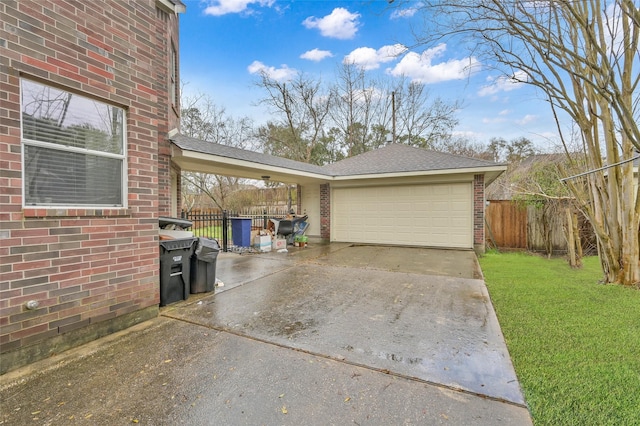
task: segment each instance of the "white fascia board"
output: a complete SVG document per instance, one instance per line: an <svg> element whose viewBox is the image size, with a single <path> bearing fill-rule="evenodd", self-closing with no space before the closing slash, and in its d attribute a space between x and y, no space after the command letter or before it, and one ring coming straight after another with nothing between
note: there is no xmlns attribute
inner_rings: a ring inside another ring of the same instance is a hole
<svg viewBox="0 0 640 426"><path fill-rule="evenodd" d="M186 13L186 6L180 1L175 2L170 0L156 0L156 3L163 9L168 12L175 13L173 14Z"/></svg>
<svg viewBox="0 0 640 426"><path fill-rule="evenodd" d="M330 179L334 181L355 180L374 179L397 178L407 177L422 176L444 175L451 174L486 174L491 172L500 173L506 170L507 166L493 166L495 167L472 168L450 169L446 169L423 171L401 172L389 173L356 175L336 176Z"/></svg>
<svg viewBox="0 0 640 426"><path fill-rule="evenodd" d="M263 175L285 175L299 177L309 180L328 181L332 180L331 176L302 171L298 170L270 165L215 155L182 150L176 147L179 151L180 155L173 158L179 162L180 158L197 160L200 162L207 162L221 164L232 168L236 167L245 170L253 170L258 171Z"/></svg>

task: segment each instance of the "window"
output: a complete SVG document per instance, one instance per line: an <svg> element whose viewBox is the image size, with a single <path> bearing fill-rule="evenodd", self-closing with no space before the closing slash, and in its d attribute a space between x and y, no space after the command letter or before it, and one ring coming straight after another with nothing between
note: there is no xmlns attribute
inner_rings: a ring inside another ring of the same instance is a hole
<svg viewBox="0 0 640 426"><path fill-rule="evenodd" d="M126 207L126 187L125 116L123 109L55 88L23 79L21 85L24 200L25 206L41 206Z"/></svg>
<svg viewBox="0 0 640 426"><path fill-rule="evenodd" d="M178 93L177 70L177 52L172 42L171 46L170 69L170 95L173 108L178 108Z"/></svg>

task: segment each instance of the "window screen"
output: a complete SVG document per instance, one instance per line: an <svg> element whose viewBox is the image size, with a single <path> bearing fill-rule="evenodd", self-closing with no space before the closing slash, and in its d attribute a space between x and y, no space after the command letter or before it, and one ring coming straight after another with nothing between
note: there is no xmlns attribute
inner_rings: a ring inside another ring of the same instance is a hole
<svg viewBox="0 0 640 426"><path fill-rule="evenodd" d="M21 85L24 186L25 205L50 206L74 206L123 207L126 198L124 192L126 182L125 127L125 115L123 109L61 90L23 79Z"/></svg>

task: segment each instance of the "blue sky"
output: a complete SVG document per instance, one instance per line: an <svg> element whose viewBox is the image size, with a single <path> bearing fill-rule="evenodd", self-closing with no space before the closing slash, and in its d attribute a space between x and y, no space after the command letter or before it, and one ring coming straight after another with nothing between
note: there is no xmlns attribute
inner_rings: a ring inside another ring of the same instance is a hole
<svg viewBox="0 0 640 426"><path fill-rule="evenodd" d="M531 86L512 83L495 71L490 71L491 65L469 56L469 52L450 43L437 46L406 48L416 43L411 28L419 28L420 18L411 8L389 9L386 0L360 1L337 1L305 0L291 1L267 0L183 0L187 6L187 12L181 15L180 50L181 78L187 95L205 93L234 117L251 116L259 125L267 121L268 113L256 103L264 95L254 84L261 70L265 70L276 78L286 78L301 72L333 84L336 70L344 60L358 63L372 76L381 75L395 79L402 75L426 83L433 97L438 96L446 100L460 100L463 106L458 115L460 122L455 132L478 142L488 142L491 137L502 137L508 140L522 136L529 138L546 151L557 134L548 105Z"/></svg>

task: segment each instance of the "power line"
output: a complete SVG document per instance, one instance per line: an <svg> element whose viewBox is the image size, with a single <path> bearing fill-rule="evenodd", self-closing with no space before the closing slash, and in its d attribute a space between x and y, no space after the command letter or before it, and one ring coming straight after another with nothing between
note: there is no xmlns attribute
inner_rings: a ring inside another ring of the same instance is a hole
<svg viewBox="0 0 640 426"><path fill-rule="evenodd" d="M640 155L637 156L614 164L609 165L596 169L568 177L560 179L561 182L563 182L579 177L594 173L600 171L604 170L634 161L640 158Z"/></svg>

